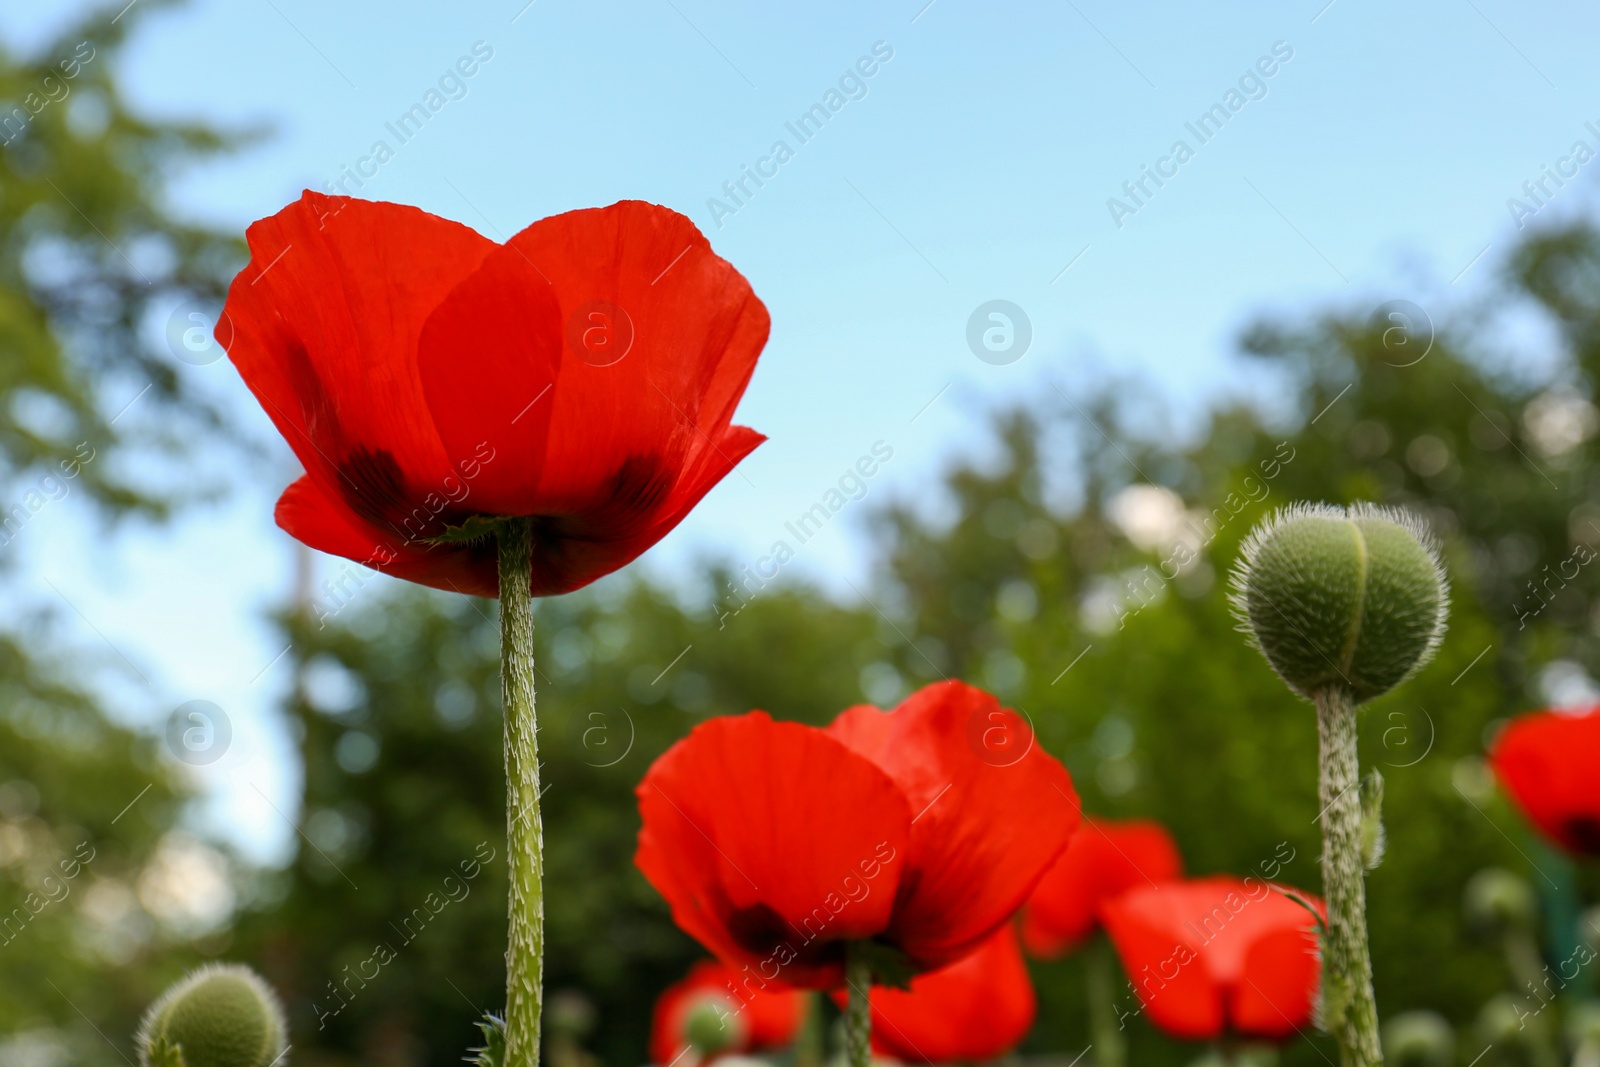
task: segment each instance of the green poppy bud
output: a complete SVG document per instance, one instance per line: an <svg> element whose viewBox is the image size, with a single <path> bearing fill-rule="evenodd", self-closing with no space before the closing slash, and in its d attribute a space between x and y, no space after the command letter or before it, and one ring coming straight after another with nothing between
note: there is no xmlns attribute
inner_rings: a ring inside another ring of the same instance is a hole
<svg viewBox="0 0 1600 1067"><path fill-rule="evenodd" d="M1574 1046L1600 1053L1600 1002L1593 1000L1580 1000L1568 1006L1565 1027L1569 1042ZM1583 1062L1580 1057L1575 1057L1574 1063Z"/></svg>
<svg viewBox="0 0 1600 1067"><path fill-rule="evenodd" d="M1537 907L1534 891L1524 878L1502 868L1486 868L1475 873L1466 884L1463 897L1463 909L1469 925L1485 938L1497 938L1513 931L1531 931L1535 928Z"/></svg>
<svg viewBox="0 0 1600 1067"><path fill-rule="evenodd" d="M1476 1023L1480 1039L1489 1044L1524 1050L1542 1047L1548 1040L1548 1032L1539 1002L1527 1002L1507 994L1499 994L1483 1004Z"/></svg>
<svg viewBox="0 0 1600 1067"><path fill-rule="evenodd" d="M1442 638L1448 609L1448 586L1433 537L1415 517L1401 510L1360 503L1351 507L1297 504L1276 513L1248 536L1233 578L1233 603L1243 628L1291 690L1308 698L1324 688L1343 688L1359 703L1379 696L1422 667L1432 656Z"/></svg>
<svg viewBox="0 0 1600 1067"><path fill-rule="evenodd" d="M1439 1014L1429 1011L1412 1011L1396 1015L1385 1023L1382 1030L1385 1061L1392 1067L1450 1067L1454 1062L1454 1035L1449 1023Z"/></svg>
<svg viewBox="0 0 1600 1067"><path fill-rule="evenodd" d="M1580 916L1578 926L1578 934L1586 946L1596 953L1600 955L1600 905L1595 905L1585 910Z"/></svg>
<svg viewBox="0 0 1600 1067"><path fill-rule="evenodd" d="M275 993L252 969L239 965L210 965L193 972L168 989L147 1011L137 1038L142 1067L272 1067L285 1053L286 1027L282 1008Z"/></svg>
<svg viewBox="0 0 1600 1067"><path fill-rule="evenodd" d="M723 997L711 997L694 1006L684 1018L684 1039L703 1055L709 1057L725 1050L743 1040L743 1026L736 1016L734 1006Z"/></svg>

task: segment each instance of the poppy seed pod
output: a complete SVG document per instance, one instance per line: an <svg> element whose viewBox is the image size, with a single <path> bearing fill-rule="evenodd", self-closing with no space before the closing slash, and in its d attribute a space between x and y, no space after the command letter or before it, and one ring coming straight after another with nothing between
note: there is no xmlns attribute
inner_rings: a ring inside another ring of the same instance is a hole
<svg viewBox="0 0 1600 1067"><path fill-rule="evenodd" d="M1448 587L1434 538L1418 519L1404 511L1365 504L1343 507L1299 504L1282 510L1256 528L1245 542L1233 580L1233 605L1244 629L1290 689L1308 698L1323 688L1346 689L1359 704L1380 695L1422 667L1431 658L1443 636L1448 606Z"/></svg>
<svg viewBox="0 0 1600 1067"><path fill-rule="evenodd" d="M141 1067L269 1067L283 1057L286 1029L282 1007L275 993L252 969L238 965L212 965L194 971L167 990L147 1011L137 1038Z"/></svg>

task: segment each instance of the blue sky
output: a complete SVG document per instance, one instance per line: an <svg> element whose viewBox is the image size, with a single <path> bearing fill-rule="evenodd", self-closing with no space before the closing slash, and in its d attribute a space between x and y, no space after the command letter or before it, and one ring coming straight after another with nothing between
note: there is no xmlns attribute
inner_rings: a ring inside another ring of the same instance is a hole
<svg viewBox="0 0 1600 1067"><path fill-rule="evenodd" d="M1439 318L1476 300L1517 231L1507 201L1583 139L1600 149L1600 74L1590 54L1600 12L1575 4L1442 0L1395 9L1358 0L1226 4L1017 3L1003 9L956 0L778 7L675 0L589 5L560 0L340 5L300 0L204 0L144 16L117 64L132 100L151 115L273 126L273 136L245 154L178 175L171 196L177 210L234 230L358 166L382 139L394 153L356 193L421 206L500 238L547 214L633 196L685 211L750 279L772 312L773 334L738 419L772 437L645 564L669 575L709 550L753 560L878 440L895 450L867 495L924 495L943 462L985 450L979 412L1108 370L1136 373L1180 413L1224 391L1267 393L1234 356L1232 338L1254 314L1412 299ZM271 466L241 472L238 493L165 529L127 528L108 546L73 503L44 512L18 542L30 593L72 601L63 624L90 656L111 664L104 683L128 719L157 722L186 699L214 700L235 722L235 749L203 778L215 794L206 818L259 856L282 854L298 781L270 709L287 680L261 613L289 592L293 546L270 523L271 500L296 471L285 447ZM968 346L968 318L993 299L1022 308L1033 337L1020 360L986 363ZM794 565L845 591L863 561L847 520L807 545ZM388 128L475 47L492 53L404 145ZM0 33L16 48L35 44L88 5L0 12ZM271 429L225 363L183 368L223 394L249 432ZM1539 211L1538 221L1589 208L1594 184L1587 165ZM828 102L843 105L804 143L785 125ZM1187 127L1217 103L1228 121L1203 141ZM723 187L759 165L769 176L733 203Z"/></svg>

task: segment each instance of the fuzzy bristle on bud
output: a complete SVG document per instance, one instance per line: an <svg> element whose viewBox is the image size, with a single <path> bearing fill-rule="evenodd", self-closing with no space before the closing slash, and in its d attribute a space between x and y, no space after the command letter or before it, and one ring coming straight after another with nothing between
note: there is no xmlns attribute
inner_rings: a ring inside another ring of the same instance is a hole
<svg viewBox="0 0 1600 1067"><path fill-rule="evenodd" d="M1283 509L1256 528L1245 542L1233 578L1232 601L1242 627L1288 686L1308 699L1320 690L1337 687L1350 692L1359 704L1382 694L1428 663L1442 639L1448 610L1448 586L1434 538L1417 518L1402 510L1361 503L1348 508L1302 504Z"/></svg>
<svg viewBox="0 0 1600 1067"><path fill-rule="evenodd" d="M286 1028L283 1010L275 992L251 969L241 965L210 965L192 972L168 989L147 1011L137 1037L141 1067L269 1067L280 1062L285 1051Z"/></svg>

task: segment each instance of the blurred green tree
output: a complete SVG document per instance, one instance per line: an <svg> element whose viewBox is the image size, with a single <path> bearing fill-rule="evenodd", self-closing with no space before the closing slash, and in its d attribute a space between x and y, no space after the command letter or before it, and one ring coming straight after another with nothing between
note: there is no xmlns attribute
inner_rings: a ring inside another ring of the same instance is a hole
<svg viewBox="0 0 1600 1067"><path fill-rule="evenodd" d="M157 513L171 503L176 489L133 479L133 467L108 455L120 450L192 456L195 434L223 427L217 410L183 365L221 358L221 349L208 338L228 282L244 259L243 240L183 220L164 202L163 191L175 168L237 146L244 138L192 124L148 121L131 112L113 79L112 56L131 28L163 3L143 3L119 18L115 7L94 13L27 57L0 47L0 345L0 490L4 503L0 539L9 540L54 490L39 481L63 478L66 462L78 461L71 485L117 514L133 509Z"/></svg>
<svg viewBox="0 0 1600 1067"><path fill-rule="evenodd" d="M77 491L108 521L133 513L159 518L185 494L146 475L150 456L188 454L195 432L219 428L217 411L186 377L167 328L175 308L190 300L196 312L216 307L243 251L241 241L180 220L163 200L174 167L222 150L235 140L197 126L145 121L130 111L113 78L112 57L132 25L159 4L146 3L118 17L117 7L92 14L28 56L0 47L0 570L14 561L12 543L41 509ZM30 611L13 596L13 619L0 635L0 1062L124 1064L140 1010L196 955L220 950L223 941L171 926L163 904L196 887L188 862L217 856L173 832L189 787L158 754L157 740L114 723L79 682L87 675L83 657L71 658L45 612ZM193 363L210 357L192 333L181 355Z"/></svg>

